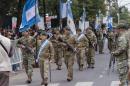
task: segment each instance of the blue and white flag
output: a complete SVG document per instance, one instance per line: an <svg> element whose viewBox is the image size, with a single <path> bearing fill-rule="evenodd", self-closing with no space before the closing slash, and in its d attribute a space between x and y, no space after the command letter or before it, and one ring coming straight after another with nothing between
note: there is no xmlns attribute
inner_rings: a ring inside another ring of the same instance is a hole
<svg viewBox="0 0 130 86"><path fill-rule="evenodd" d="M86 20L85 22L86 17L86 13L85 8L83 8L83 12L82 19L81 30L83 33L86 28Z"/></svg>
<svg viewBox="0 0 130 86"><path fill-rule="evenodd" d="M24 6L22 16L22 20L19 31L22 32L26 31L32 26L35 24L37 24L40 20L40 18L38 8L38 1L36 0L26 0L26 2Z"/></svg>
<svg viewBox="0 0 130 86"><path fill-rule="evenodd" d="M69 0L67 2L67 24L71 31L73 35L76 35L76 30L73 18L71 7L70 3L72 2Z"/></svg>
<svg viewBox="0 0 130 86"><path fill-rule="evenodd" d="M101 18L97 15L96 15L95 28L97 30L101 28L100 19Z"/></svg>
<svg viewBox="0 0 130 86"><path fill-rule="evenodd" d="M60 0L60 17L61 19L67 17L67 3L62 3L62 0Z"/></svg>
<svg viewBox="0 0 130 86"><path fill-rule="evenodd" d="M108 16L107 21L107 28L111 30L112 30L113 26L113 18L110 16Z"/></svg>

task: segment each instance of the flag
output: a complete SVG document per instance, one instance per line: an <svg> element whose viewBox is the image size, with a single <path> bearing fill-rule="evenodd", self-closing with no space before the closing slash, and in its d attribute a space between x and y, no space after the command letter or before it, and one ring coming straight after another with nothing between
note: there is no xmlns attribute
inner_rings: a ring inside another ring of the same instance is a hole
<svg viewBox="0 0 130 86"><path fill-rule="evenodd" d="M100 29L101 25L100 24L100 18L97 14L96 16L95 27L96 30Z"/></svg>
<svg viewBox="0 0 130 86"><path fill-rule="evenodd" d="M73 35L77 35L76 34L75 24L74 24L72 12L70 3L72 3L68 0L67 3L67 24L71 31Z"/></svg>
<svg viewBox="0 0 130 86"><path fill-rule="evenodd" d="M112 19L113 20L111 16L108 16L107 21L107 28L111 30L112 30L113 26L112 21L113 23Z"/></svg>
<svg viewBox="0 0 130 86"><path fill-rule="evenodd" d="M32 26L35 24L37 24L40 20L40 18L38 10L38 1L36 0L26 0L26 2L24 6L22 16L22 20L19 31L22 32L26 31Z"/></svg>
<svg viewBox="0 0 130 86"><path fill-rule="evenodd" d="M85 8L83 8L83 12L82 19L81 30L83 33L86 28L86 23L85 19L86 17L86 13Z"/></svg>
<svg viewBox="0 0 130 86"><path fill-rule="evenodd" d="M67 17L67 3L62 3L62 0L60 0L60 17L61 19Z"/></svg>

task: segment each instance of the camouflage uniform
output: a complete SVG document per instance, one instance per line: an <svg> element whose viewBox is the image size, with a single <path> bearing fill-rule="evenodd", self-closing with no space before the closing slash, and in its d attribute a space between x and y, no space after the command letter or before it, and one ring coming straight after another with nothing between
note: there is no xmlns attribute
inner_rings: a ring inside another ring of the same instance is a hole
<svg viewBox="0 0 130 86"><path fill-rule="evenodd" d="M89 41L89 48L87 53L86 51L87 58L88 68L94 68L95 61L94 56L95 58L95 44L97 44L97 40L96 36L92 30L88 28L86 32L86 34L85 34Z"/></svg>
<svg viewBox="0 0 130 86"><path fill-rule="evenodd" d="M104 45L103 41L104 43L103 38L103 33L101 29L97 31L97 43L99 47L99 53L102 54L103 52L103 48L104 47L103 43Z"/></svg>
<svg viewBox="0 0 130 86"><path fill-rule="evenodd" d="M121 34L118 38L118 42L116 50L113 52L112 51L113 56L117 57L116 58L117 64L117 69L119 74L119 78L121 83L120 86L125 86L127 82L128 78L127 79L128 67L128 53L127 55L128 47L128 41L126 37L126 34L122 33L124 34Z"/></svg>
<svg viewBox="0 0 130 86"><path fill-rule="evenodd" d="M61 42L57 41L59 40L57 39L61 37L60 33L56 33L55 35L54 33L54 36L51 41L54 47L55 55L54 56L57 67L57 70L61 70L62 63L63 51L63 50ZM60 53L59 54L59 52L60 52Z"/></svg>
<svg viewBox="0 0 130 86"><path fill-rule="evenodd" d="M69 48L68 45L65 44L64 47L64 58L65 64L67 68L68 73L67 76L67 80L70 81L73 79L73 67L75 55L74 51ZM74 48L75 48L76 42L75 37L73 36L71 36L67 34L68 35L65 35L63 36L63 40L73 47Z"/></svg>
<svg viewBox="0 0 130 86"><path fill-rule="evenodd" d="M83 71L81 70L83 70L84 62L86 56L85 52L86 53L87 50L88 52L89 45L88 40L84 34L81 34L78 38L77 42L77 46L76 46L78 51L77 56L77 62L79 66L79 70ZM81 38L79 38L80 36ZM82 36L83 37L81 37L81 36Z"/></svg>
<svg viewBox="0 0 130 86"><path fill-rule="evenodd" d="M32 76L33 68L33 66L32 66L34 63L34 56L33 58L34 54L35 53L30 52L27 48L22 48L23 61L23 65L24 65L27 76L30 77ZM34 46L32 44L32 37L30 36L28 37L23 37L19 39L18 40L18 47L22 42L25 46L26 45L25 47L29 47L28 46L31 47L30 45Z"/></svg>
<svg viewBox="0 0 130 86"><path fill-rule="evenodd" d="M42 85L44 84L48 84L48 74L50 62L51 58L52 60L54 56L54 49L52 44L49 40L49 42L45 47L42 52L41 51L39 58L40 56L39 63L40 71L42 79L43 80ZM40 44L39 43L39 45L40 45Z"/></svg>

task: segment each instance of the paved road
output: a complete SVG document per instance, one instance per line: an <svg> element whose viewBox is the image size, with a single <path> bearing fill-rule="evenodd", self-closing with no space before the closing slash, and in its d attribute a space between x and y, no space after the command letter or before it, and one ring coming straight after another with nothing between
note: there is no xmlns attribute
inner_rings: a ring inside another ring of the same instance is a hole
<svg viewBox="0 0 130 86"><path fill-rule="evenodd" d="M96 68L94 69L84 69L84 71L82 71L82 72L78 70L78 67L75 61L74 70L74 78L72 82L67 82L66 79L66 70L65 66L63 66L61 71L56 70L55 71L56 67L53 63L52 68L52 82L48 85L51 86L118 86L119 82L116 71L112 72L112 70L109 71L108 69L109 59L110 59L109 56L110 56L106 47L105 47L104 52L105 50L105 54L99 55L100 54L96 53ZM10 80L10 86L40 86L41 81L40 72L39 74L39 69L34 69L34 73L33 80L32 84L28 85L25 83L26 77L25 73L23 73L23 72L11 77ZM104 45L106 46L106 44ZM116 70L116 67L115 68Z"/></svg>

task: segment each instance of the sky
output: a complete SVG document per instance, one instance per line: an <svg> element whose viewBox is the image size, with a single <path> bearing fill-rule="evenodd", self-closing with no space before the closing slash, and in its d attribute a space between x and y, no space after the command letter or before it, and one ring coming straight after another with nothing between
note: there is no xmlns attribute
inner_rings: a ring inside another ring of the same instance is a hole
<svg viewBox="0 0 130 86"><path fill-rule="evenodd" d="M120 6L124 6L122 5L129 4L127 5L126 6L130 12L130 4L127 3L130 3L130 0L118 0L119 7Z"/></svg>

